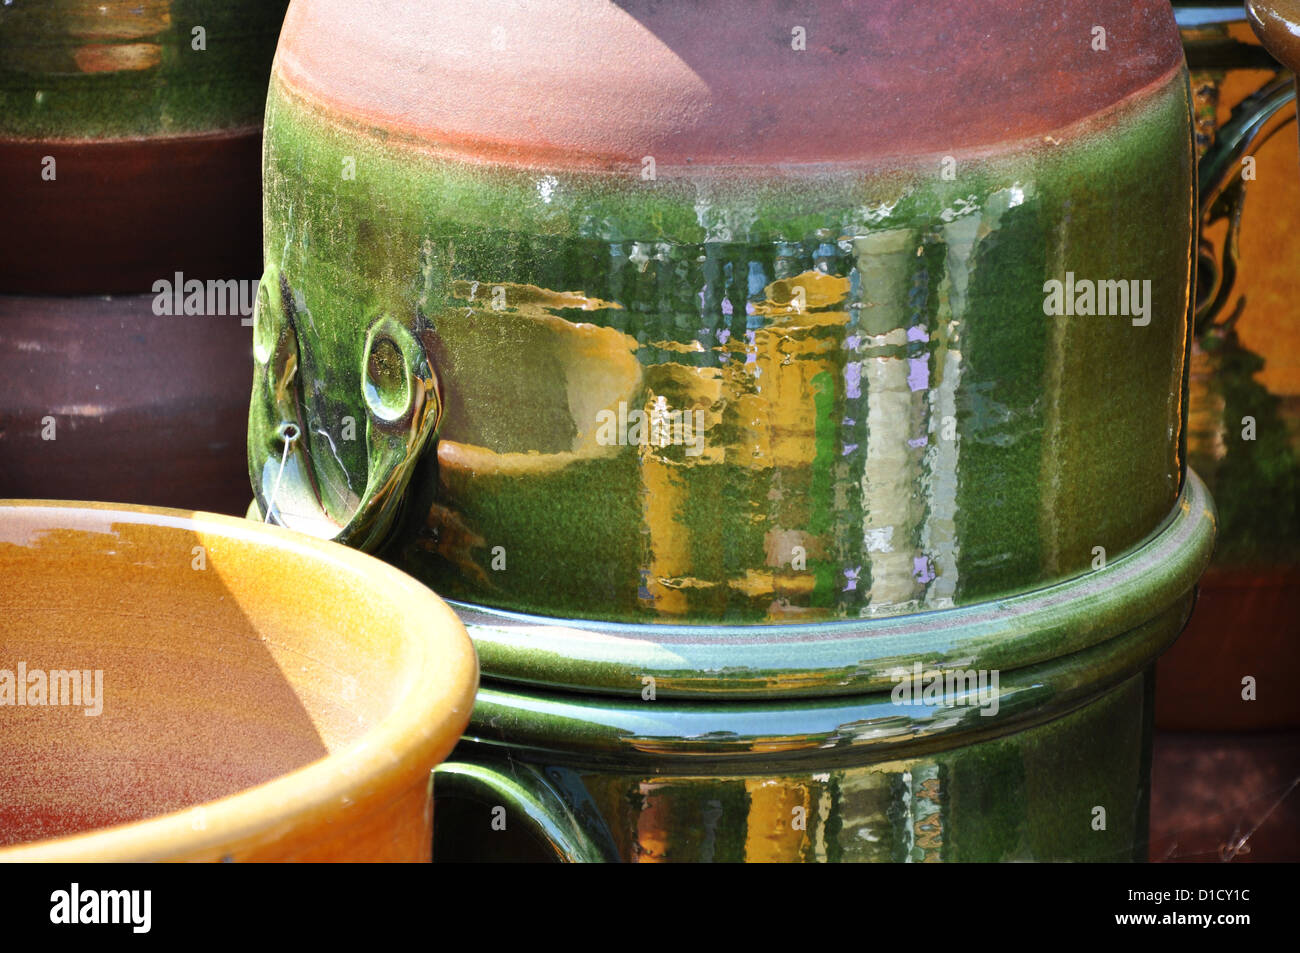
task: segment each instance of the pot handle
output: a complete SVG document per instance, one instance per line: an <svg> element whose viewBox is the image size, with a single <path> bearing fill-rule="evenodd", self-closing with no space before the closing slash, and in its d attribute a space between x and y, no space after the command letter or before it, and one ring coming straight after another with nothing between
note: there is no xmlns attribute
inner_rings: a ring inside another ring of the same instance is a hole
<svg viewBox="0 0 1300 953"><path fill-rule="evenodd" d="M356 493L334 446L340 435L321 430L308 434L310 387L304 379L298 332L303 321L291 286L275 264L268 264L260 283L254 314L254 382L250 404L247 447L250 480L256 497L248 516L369 551L379 549L387 538L418 460L438 429L442 408L438 382L425 341L427 329L418 315L414 327L382 310L369 323L354 386L362 395L364 420L351 419L353 428L361 427L366 453L365 485ZM346 481L349 496L326 507L324 473L335 486ZM310 446L331 464L321 469Z"/></svg>
<svg viewBox="0 0 1300 953"><path fill-rule="evenodd" d="M1214 143L1198 161L1198 180L1199 230L1221 219L1228 219L1228 231L1218 252L1205 238L1199 238L1194 329L1199 338L1208 332L1222 334L1237 320L1244 306L1244 299L1238 300L1229 314L1223 316L1234 287L1239 255L1238 239L1247 181L1243 174L1242 162L1254 149L1295 116L1293 109L1289 116L1282 111L1296 101L1296 86L1291 72L1282 72L1268 84L1235 107L1229 120L1218 132ZM1284 4L1294 8L1300 5L1300 0Z"/></svg>
<svg viewBox="0 0 1300 953"><path fill-rule="evenodd" d="M513 761L509 773L487 764L464 761L447 761L436 767L433 774L435 796L451 796L505 808L511 815L522 820L527 830L550 848L561 862L574 863L606 862L616 860L572 812L561 797L534 766Z"/></svg>

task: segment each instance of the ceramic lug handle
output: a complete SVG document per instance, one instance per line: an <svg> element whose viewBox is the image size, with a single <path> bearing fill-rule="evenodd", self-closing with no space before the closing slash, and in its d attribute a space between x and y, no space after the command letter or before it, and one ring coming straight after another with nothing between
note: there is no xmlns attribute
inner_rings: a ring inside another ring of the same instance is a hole
<svg viewBox="0 0 1300 953"><path fill-rule="evenodd" d="M482 763L447 761L434 770L435 798L446 797L461 798L507 809L511 817L522 821L528 831L550 848L561 861L571 863L607 862L618 860L617 855L599 845L595 836L583 827L558 794L535 767L514 761L508 771Z"/></svg>
<svg viewBox="0 0 1300 953"><path fill-rule="evenodd" d="M1253 28L1268 51L1289 69L1295 72L1300 64L1300 0L1247 0L1245 5L1248 18Z"/></svg>
<svg viewBox="0 0 1300 953"><path fill-rule="evenodd" d="M365 550L377 550L388 535L417 461L437 432L442 408L438 381L422 339L427 329L381 311L370 319L354 377L343 376L336 386L359 396L364 419L350 418L351 435L339 429L348 419L323 418L309 410L321 380L304 373L299 338L300 325L311 320L309 312L302 310L285 278L273 264L263 273L254 314L254 385L250 406L247 447L250 478L255 497L248 516ZM345 440L363 437L364 462L354 458L345 464L338 450Z"/></svg>
<svg viewBox="0 0 1300 953"><path fill-rule="evenodd" d="M1295 115L1296 85L1290 73L1281 70L1273 80L1237 105L1228 121L1217 131L1214 143L1199 160L1198 201L1202 235L1199 252L1195 327L1198 337L1212 331L1218 334L1229 328L1241 312L1227 307L1232 300L1238 266L1238 235L1247 182L1241 174L1241 161ZM1292 72L1300 60L1300 0L1247 0L1246 11L1253 28L1268 52ZM1206 227L1220 220L1228 221L1228 237L1216 247L1204 238Z"/></svg>

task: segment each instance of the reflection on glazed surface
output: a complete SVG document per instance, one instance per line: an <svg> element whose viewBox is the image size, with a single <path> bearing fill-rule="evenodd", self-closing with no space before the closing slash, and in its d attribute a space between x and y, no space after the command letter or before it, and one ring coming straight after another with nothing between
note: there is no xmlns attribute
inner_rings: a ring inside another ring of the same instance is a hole
<svg viewBox="0 0 1300 953"><path fill-rule="evenodd" d="M767 758L745 770L708 757L692 768L681 764L652 771L627 759L602 769L575 756L497 747L487 716L477 711L467 737L487 743L462 742L451 761L467 760L527 788L555 811L560 803L572 820L556 819L557 827L585 847L586 858L632 862L914 862L1127 861L1146 859L1146 764L1150 740L1149 676L1137 675L1082 708L1018 732L921 755L902 753L896 758L838 757L832 745L802 764L783 757L780 744L769 745ZM487 848L495 833L485 810L482 816L467 815L455 832L436 831L435 860L471 859ZM466 796L439 772L434 786L439 798ZM506 829L526 830L529 823L511 807ZM1105 808L1104 830L1096 825L1097 807ZM492 713L508 712L508 703L492 707Z"/></svg>
<svg viewBox="0 0 1300 953"><path fill-rule="evenodd" d="M293 297L285 280L272 264L260 283L254 317L254 379L248 426L249 460L259 462L250 469L255 512L290 528L364 549L374 549L388 535L419 453L437 430L441 409L437 379L429 364L424 342L429 332L421 323L412 328L386 314L376 314L366 327L359 371L337 398L361 398L362 411L356 417L343 415L337 441L320 417L321 404L303 390L314 369L299 342L312 317ZM337 447L359 447L365 456L344 462Z"/></svg>
<svg viewBox="0 0 1300 953"><path fill-rule="evenodd" d="M430 330L428 351L445 407L437 443L412 478L407 513L385 555L450 598L546 614L645 620L775 622L902 613L964 604L1070 577L1138 542L1167 516L1180 488L1186 305L1191 237L1191 164L1185 76L1061 142L1030 145L1010 156L968 160L959 182L916 170L844 171L738 185L690 174L636 188L598 176L489 169L421 159L320 121L287 90L273 82L267 143L267 253L314 321L300 343L314 371L304 382L309 410L324 426L355 411L352 382L363 325L380 310ZM1093 280L1151 280L1150 324L1136 325L1126 316L1045 316L1043 282L1070 274ZM347 156L365 174L339 179Z"/></svg>
<svg viewBox="0 0 1300 953"><path fill-rule="evenodd" d="M267 74L287 0L6 0L0 7L0 134L23 138L112 138L122 136L175 134L252 125L260 121Z"/></svg>

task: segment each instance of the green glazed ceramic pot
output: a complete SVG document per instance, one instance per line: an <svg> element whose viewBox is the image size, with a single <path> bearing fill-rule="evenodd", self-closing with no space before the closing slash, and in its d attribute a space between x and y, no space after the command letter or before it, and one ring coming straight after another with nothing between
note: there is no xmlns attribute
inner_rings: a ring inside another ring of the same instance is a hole
<svg viewBox="0 0 1300 953"><path fill-rule="evenodd" d="M248 450L256 516L380 553L456 602L481 656L485 683L459 757L437 775L438 797L491 815L455 826L442 845L481 858L501 844L499 822L569 859L1126 859L1144 856L1152 662L1179 632L1213 543L1213 504L1185 463L1186 380L1196 204L1187 75L1170 7L1160 2L1094 4L1086 13L990 1L953 21L900 1L790 15L780 3L460 5L455 9L380 3L362 20L339 0L292 6L273 68L265 137L265 269L257 303Z"/></svg>
<svg viewBox="0 0 1300 953"><path fill-rule="evenodd" d="M267 77L287 0L8 0L0 6L0 186L6 197L6 225L0 233L0 292L56 294L143 293L178 270L203 278L241 279L258 273L258 155Z"/></svg>
<svg viewBox="0 0 1300 953"><path fill-rule="evenodd" d="M973 605L1072 579L1150 534L1173 509L1182 481L1189 288L1195 219L1187 76L1171 11L1164 2L1108 3L1046 17L1017 3L987 3L953 21L898 1L794 14L726 0L679 9L652 3L541 5L523 10L486 0L450 8L384 3L364 19L339 0L314 0L288 12L268 99L264 164L266 268L259 299L248 462L259 509L286 525L375 549L446 596L500 609L623 622L774 623L887 616Z"/></svg>
<svg viewBox="0 0 1300 953"><path fill-rule="evenodd" d="M1101 571L1026 595L967 608L866 622L762 627L620 626L574 623L457 607L493 680L481 688L468 731L456 754L434 773L439 816L434 859L549 857L583 861L978 861L1145 860L1154 658L1177 636L1191 608L1192 586L1211 555L1214 513L1203 484L1191 473L1177 507L1159 531ZM557 691L557 682L583 691Z"/></svg>

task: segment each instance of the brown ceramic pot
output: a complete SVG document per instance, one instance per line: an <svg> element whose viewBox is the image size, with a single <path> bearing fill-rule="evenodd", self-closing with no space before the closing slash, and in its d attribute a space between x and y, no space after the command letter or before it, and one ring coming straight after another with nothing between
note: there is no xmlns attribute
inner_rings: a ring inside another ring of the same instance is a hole
<svg viewBox="0 0 1300 953"><path fill-rule="evenodd" d="M0 497L85 499L170 506L241 515L247 505L247 478L241 450L247 418L251 333L238 316L155 316L152 295L111 298L56 298L0 296Z"/></svg>

